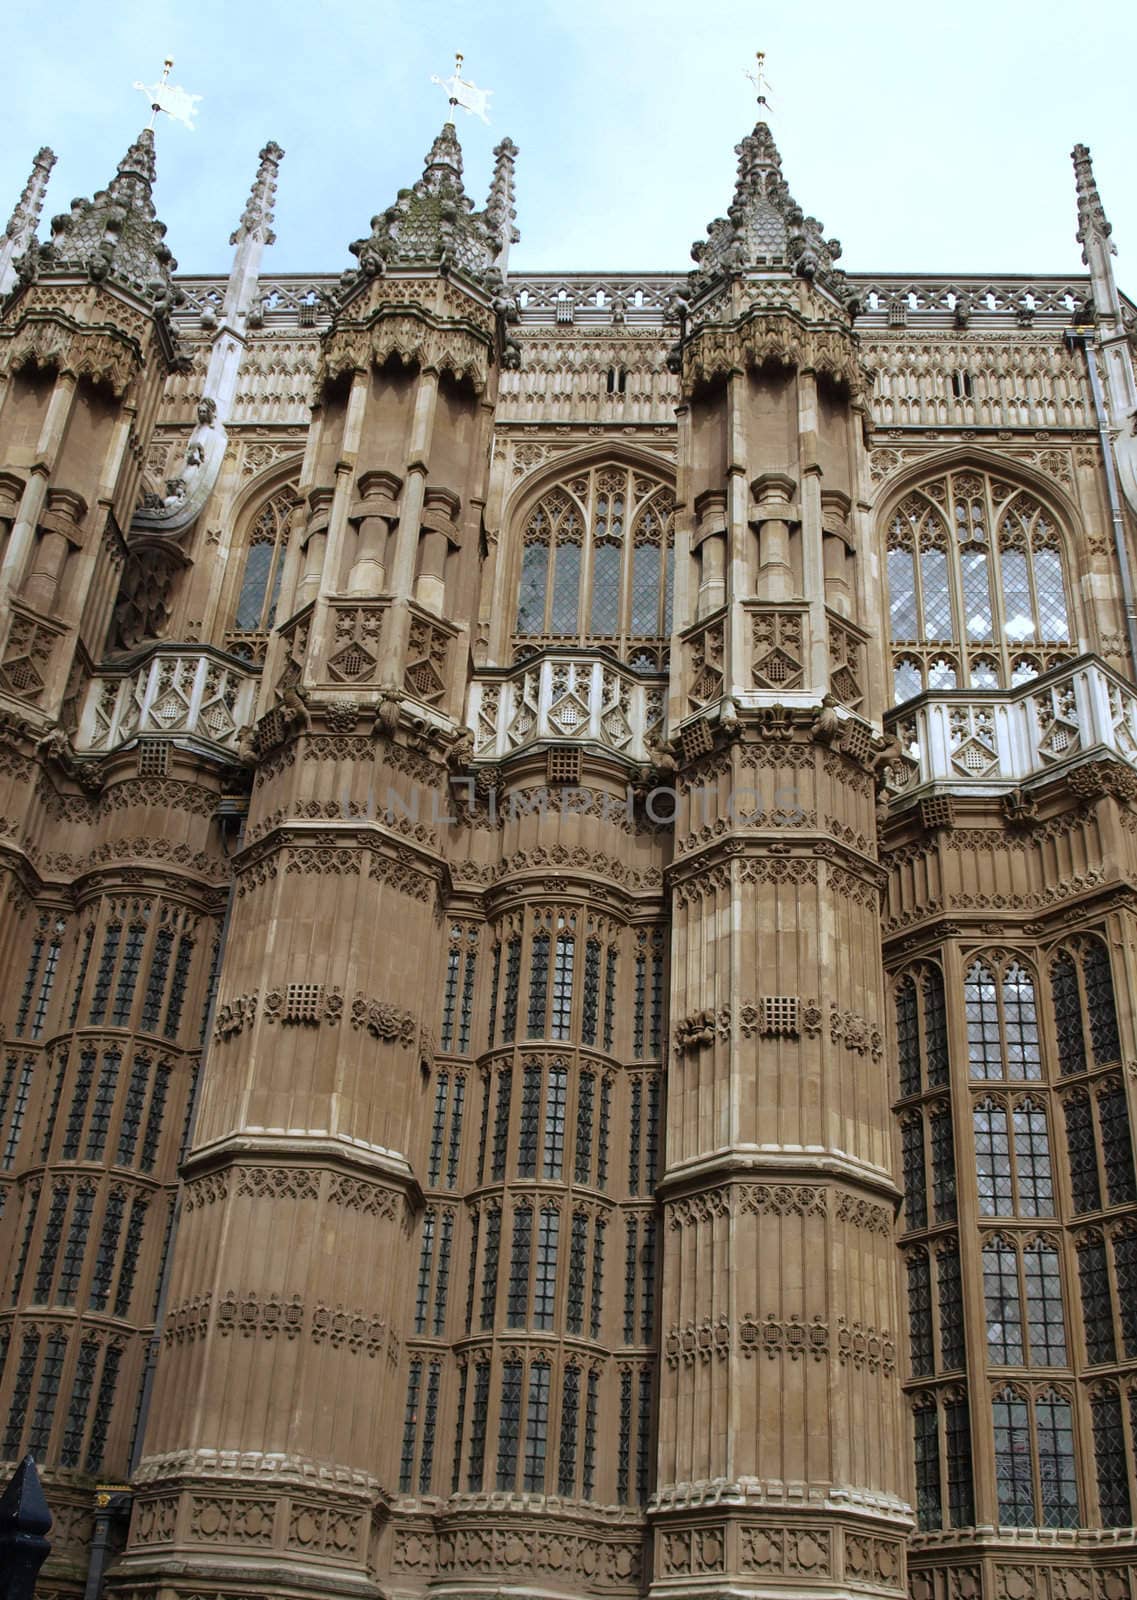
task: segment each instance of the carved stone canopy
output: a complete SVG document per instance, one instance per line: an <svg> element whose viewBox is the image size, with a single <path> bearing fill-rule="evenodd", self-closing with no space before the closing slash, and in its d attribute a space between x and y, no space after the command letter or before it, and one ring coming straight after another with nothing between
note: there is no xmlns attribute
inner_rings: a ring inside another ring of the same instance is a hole
<svg viewBox="0 0 1137 1600"><path fill-rule="evenodd" d="M157 219L151 191L156 175L153 130L144 129L128 150L108 188L89 199L74 199L70 211L52 219L52 241L39 250L31 277L58 268L83 268L94 281L116 281L153 303L156 310L166 312L184 297L170 277L178 265L165 242L166 226Z"/></svg>
<svg viewBox="0 0 1137 1600"><path fill-rule="evenodd" d="M512 161L517 149L507 140L498 149L498 160L487 209L478 213L464 189L462 154L453 124L447 122L429 150L422 175L410 189L401 190L394 204L371 219L371 235L351 243L350 250L359 260L359 272L344 274L341 291L346 299L362 280L384 273L390 266L428 263L456 267L488 289L500 288L503 276L497 263L505 244L517 237L512 225Z"/></svg>
<svg viewBox="0 0 1137 1600"><path fill-rule="evenodd" d="M763 121L735 148L739 158L735 195L726 218L718 218L707 227L708 240L694 243L691 254L697 265L690 278L693 299L703 294L716 280L753 270L767 271L780 269L819 284L843 302L848 298L845 274L835 265L842 251L838 239L824 239L822 225L815 217L806 216L791 194L781 171L781 158L768 125Z"/></svg>

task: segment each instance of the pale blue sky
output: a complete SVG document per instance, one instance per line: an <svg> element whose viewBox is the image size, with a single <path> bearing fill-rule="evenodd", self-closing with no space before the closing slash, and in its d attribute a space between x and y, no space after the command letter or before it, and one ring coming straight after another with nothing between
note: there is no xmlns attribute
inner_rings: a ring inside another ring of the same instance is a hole
<svg viewBox="0 0 1137 1600"><path fill-rule="evenodd" d="M517 269L687 270L690 244L731 201L736 145L757 114L743 70L764 47L777 102L773 124L794 197L844 243L847 270L1079 272L1069 151L1076 140L1088 142L1119 251L1119 282L1137 296L1137 118L1134 114L1137 8L1126 0L1103 0L1093 8L969 0L933 7L836 3L735 4L725 0L533 0L519 7L496 0L307 0L9 0L0 168L0 218L10 211L41 142L58 153L44 218L105 183L148 112L132 81L156 79L167 51L176 57L173 80L203 95L195 134L168 122L159 131L158 209L183 272L223 272L261 144L274 137L284 148L274 245L265 271L337 271L352 264L346 246L416 176L447 107L430 74L448 75L456 48L465 51L467 77L494 91L490 128L459 113L468 191L483 203L494 143L508 133L519 146Z"/></svg>

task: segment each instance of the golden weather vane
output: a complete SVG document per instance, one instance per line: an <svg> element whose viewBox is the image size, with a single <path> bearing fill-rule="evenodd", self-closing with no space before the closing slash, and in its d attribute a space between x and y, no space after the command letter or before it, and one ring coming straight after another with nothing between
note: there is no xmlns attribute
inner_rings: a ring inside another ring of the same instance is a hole
<svg viewBox="0 0 1137 1600"><path fill-rule="evenodd" d="M152 114L149 126L153 131L159 113L165 113L174 120L182 122L190 131L195 131L193 121L201 95L188 93L180 86L169 84L169 75L174 63L172 58L166 57L162 77L158 83L149 86L137 80L132 87L146 94L150 102Z"/></svg>

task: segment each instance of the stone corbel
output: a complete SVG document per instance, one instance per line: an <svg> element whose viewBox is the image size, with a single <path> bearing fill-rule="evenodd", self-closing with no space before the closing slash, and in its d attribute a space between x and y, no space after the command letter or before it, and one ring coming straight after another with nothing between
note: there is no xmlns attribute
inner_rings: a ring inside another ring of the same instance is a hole
<svg viewBox="0 0 1137 1600"><path fill-rule="evenodd" d="M166 480L166 494L161 496L148 496L135 513L131 525L131 533L157 533L172 536L183 533L194 523L206 505L220 472L228 441L225 427L218 418L216 401L206 395L197 404L197 422L187 444L184 458L176 475Z"/></svg>

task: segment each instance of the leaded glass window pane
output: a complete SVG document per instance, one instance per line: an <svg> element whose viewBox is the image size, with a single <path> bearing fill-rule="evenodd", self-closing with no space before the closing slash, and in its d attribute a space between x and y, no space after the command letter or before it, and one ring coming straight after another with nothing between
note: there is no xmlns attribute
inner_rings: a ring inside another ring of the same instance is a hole
<svg viewBox="0 0 1137 1600"><path fill-rule="evenodd" d="M487 1214L486 1241L483 1269L480 1319L482 1331L492 1329L495 1320L501 1231L501 1210L494 1206Z"/></svg>
<svg viewBox="0 0 1137 1600"><path fill-rule="evenodd" d="M551 1375L551 1368L547 1362L537 1361L530 1367L529 1388L526 1410L526 1441L523 1489L527 1492L540 1493L544 1492Z"/></svg>
<svg viewBox="0 0 1137 1600"><path fill-rule="evenodd" d="M1100 1209L1101 1197L1096 1145L1090 1101L1085 1094L1077 1094L1066 1099L1063 1106L1066 1125L1068 1160L1074 1213L1079 1214Z"/></svg>
<svg viewBox="0 0 1137 1600"><path fill-rule="evenodd" d="M894 663L894 703L899 704L921 693L923 689L923 678L919 664L910 657L901 657Z"/></svg>
<svg viewBox="0 0 1137 1600"><path fill-rule="evenodd" d="M616 544L606 542L594 546L590 632L598 636L613 636L619 631L619 603L622 555L622 548ZM652 627L647 631L655 633L655 621L653 616Z"/></svg>
<svg viewBox="0 0 1137 1600"><path fill-rule="evenodd" d="M1041 636L1048 641L1067 643L1070 639L1064 581L1060 555L1056 549L1035 549L1033 561Z"/></svg>
<svg viewBox="0 0 1137 1600"><path fill-rule="evenodd" d="M910 1117L902 1126L902 1164L905 1199L905 1225L909 1231L927 1226L926 1179L922 1120L918 1117Z"/></svg>
<svg viewBox="0 0 1137 1600"><path fill-rule="evenodd" d="M27 1442L27 1449L32 1455L42 1458L48 1449L54 1416L68 1343L66 1335L55 1331L48 1337L41 1369L35 1407Z"/></svg>
<svg viewBox="0 0 1137 1600"><path fill-rule="evenodd" d="M580 1398L580 1368L569 1365L564 1372L558 1461L558 1492L562 1497L571 1498L575 1493L577 1441Z"/></svg>
<svg viewBox="0 0 1137 1600"><path fill-rule="evenodd" d="M413 1359L410 1364L408 1379L400 1469L399 1489L401 1493L409 1493L412 1485L417 1438L421 1383L423 1364L422 1359Z"/></svg>
<svg viewBox="0 0 1137 1600"><path fill-rule="evenodd" d="M485 1450L487 1430L491 1364L487 1361L477 1363L475 1367L475 1381L471 1428L470 1452L468 1464L467 1489L471 1492L480 1492L483 1485Z"/></svg>
<svg viewBox="0 0 1137 1600"><path fill-rule="evenodd" d="M1043 1395L1036 1400L1035 1409L1042 1507L1042 1525L1046 1527L1074 1527L1078 1525L1078 1508L1071 1408L1069 1402L1055 1395Z"/></svg>
<svg viewBox="0 0 1137 1600"><path fill-rule="evenodd" d="M926 1254L921 1253L907 1262L909 1340L911 1369L913 1376L931 1376L934 1371L934 1355L930 1264Z"/></svg>
<svg viewBox="0 0 1137 1600"><path fill-rule="evenodd" d="M430 1363L423 1418L423 1433L418 1486L419 1494L428 1494L431 1489L441 1373L441 1361L435 1360Z"/></svg>
<svg viewBox="0 0 1137 1600"><path fill-rule="evenodd" d="M1105 1244L1100 1241L1089 1240L1079 1245L1077 1254L1087 1361L1091 1363L1110 1362L1116 1360L1116 1346Z"/></svg>
<svg viewBox="0 0 1137 1600"><path fill-rule="evenodd" d="M511 1043L515 1040L518 1013L521 958L521 938L516 935L510 938L507 948L505 994L503 1009L503 1026L502 1035L503 1043Z"/></svg>
<svg viewBox="0 0 1137 1600"><path fill-rule="evenodd" d="M496 1487L500 1491L513 1489L516 1485L518 1448L520 1435L523 1367L521 1361L506 1361L502 1369L502 1394L499 1422Z"/></svg>
<svg viewBox="0 0 1137 1600"><path fill-rule="evenodd" d="M993 1398L993 1414L996 1479L999 1519L1000 1525L1030 1527L1035 1525L1035 1512L1029 1412L1027 1402L1008 1389Z"/></svg>
<svg viewBox="0 0 1137 1600"><path fill-rule="evenodd" d="M1054 1216L1054 1196L1048 1133L1045 1111L1026 1100L1014 1109L1013 1114L1015 1161L1018 1184L1018 1214L1025 1216Z"/></svg>
<svg viewBox="0 0 1137 1600"><path fill-rule="evenodd" d="M1060 1271L1057 1250L1038 1243L1023 1252L1023 1267L1031 1364L1037 1366L1063 1366L1067 1360Z"/></svg>
<svg viewBox="0 0 1137 1600"><path fill-rule="evenodd" d="M900 1094L904 1096L918 1093L920 1089L921 1066L917 993L915 980L909 976L902 979L897 987L895 995Z"/></svg>
<svg viewBox="0 0 1137 1600"><path fill-rule="evenodd" d="M1103 1527L1123 1527L1131 1525L1129 1479L1120 1398L1115 1390L1096 1394L1091 1401L1095 1459L1100 1517Z"/></svg>
<svg viewBox="0 0 1137 1600"><path fill-rule="evenodd" d="M949 1082L949 1073L945 994L942 974L937 967L931 967L925 973L923 985L924 1011L924 1040L928 1087L941 1087Z"/></svg>
<svg viewBox="0 0 1137 1600"><path fill-rule="evenodd" d="M632 605L631 632L636 635L655 636L659 628L660 549L657 545L639 544L633 551Z"/></svg>
<svg viewBox="0 0 1137 1600"><path fill-rule="evenodd" d="M581 549L579 545L559 545L556 551L550 632L555 635L570 635L578 632Z"/></svg>
<svg viewBox="0 0 1137 1600"><path fill-rule="evenodd" d="M921 553L921 572L924 607L924 638L928 640L952 640L955 636L949 583L947 557L943 550L927 549Z"/></svg>
<svg viewBox="0 0 1137 1600"><path fill-rule="evenodd" d="M533 1326L546 1330L554 1327L559 1229L559 1214L555 1207L544 1207L539 1214L537 1256L534 1286Z"/></svg>
<svg viewBox="0 0 1137 1600"><path fill-rule="evenodd" d="M954 1527L965 1527L974 1524L972 1461L968 1405L965 1399L946 1402L944 1408L944 1420L949 1522Z"/></svg>
<svg viewBox="0 0 1137 1600"><path fill-rule="evenodd" d="M440 1234L438 1238L438 1269L435 1273L435 1312L430 1330L436 1339L440 1339L446 1329L446 1298L449 1292L449 1254L454 1241L454 1211L443 1211Z"/></svg>
<svg viewBox="0 0 1137 1600"><path fill-rule="evenodd" d="M512 1068L503 1068L498 1077L493 1143L491 1158L491 1180L496 1182L504 1178L507 1160L512 1086Z"/></svg>
<svg viewBox="0 0 1137 1600"><path fill-rule="evenodd" d="M995 1365L1023 1365L1023 1344L1017 1254L1014 1248L996 1238L983 1248L984 1289L989 1360Z"/></svg>
<svg viewBox="0 0 1137 1600"><path fill-rule="evenodd" d="M532 942L527 1027L528 1038L540 1038L545 1034L550 940L547 934L536 934Z"/></svg>
<svg viewBox="0 0 1137 1600"><path fill-rule="evenodd" d="M1011 1216L1014 1210L1010 1152L1005 1109L988 1100L977 1104L973 1111L979 1208L982 1216Z"/></svg>
<svg viewBox="0 0 1137 1600"><path fill-rule="evenodd" d="M575 953L575 940L572 935L562 934L556 939L553 981L551 1037L560 1040L567 1040L571 1035L572 1003Z"/></svg>
<svg viewBox="0 0 1137 1600"><path fill-rule="evenodd" d="M955 1220L957 1210L953 1128L950 1108L945 1107L933 1111L930 1117L930 1136L932 1167L933 1212L936 1223Z"/></svg>
<svg viewBox="0 0 1137 1600"><path fill-rule="evenodd" d="M542 1069L536 1065L529 1065L524 1068L520 1120L518 1154L518 1177L533 1178L537 1176L537 1155L542 1083Z"/></svg>
<svg viewBox="0 0 1137 1600"><path fill-rule="evenodd" d="M587 1251L588 1219L585 1213L575 1212L572 1218L567 1296L566 1320L568 1331L578 1335L583 1333L584 1319L584 1301Z"/></svg>
<svg viewBox="0 0 1137 1600"><path fill-rule="evenodd" d="M1098 1114L1101 1136L1102 1154L1109 1204L1116 1205L1132 1202L1137 1196L1134 1183L1133 1153L1125 1087L1117 1085L1098 1095Z"/></svg>
<svg viewBox="0 0 1137 1600"><path fill-rule="evenodd" d="M1114 1265L1124 1353L1127 1359L1137 1358L1137 1234L1125 1233L1114 1237Z"/></svg>
<svg viewBox="0 0 1137 1600"><path fill-rule="evenodd" d="M969 1051L970 1075L973 1079L995 1079L1003 1077L1002 1056L996 983L990 969L977 961L969 970L965 979L964 992Z"/></svg>
<svg viewBox="0 0 1137 1600"><path fill-rule="evenodd" d="M1086 1064L1081 1005L1074 959L1068 952L1061 952L1051 964L1051 981L1060 1072L1065 1076L1084 1072Z"/></svg>
<svg viewBox="0 0 1137 1600"><path fill-rule="evenodd" d="M253 544L248 551L236 613L236 627L243 631L255 631L261 628L264 603L275 555L275 546L269 543Z"/></svg>
<svg viewBox="0 0 1137 1600"><path fill-rule="evenodd" d="M590 938L586 946L582 1024L582 1043L594 1046L597 1041L600 989L600 965L601 947L599 941Z"/></svg>
<svg viewBox="0 0 1137 1600"><path fill-rule="evenodd" d="M963 1368L965 1364L965 1344L962 1291L958 1248L953 1246L940 1252L937 1259L938 1283L938 1295L942 1368L949 1371Z"/></svg>
<svg viewBox="0 0 1137 1600"><path fill-rule="evenodd" d="M889 549L887 558L890 605L891 641L899 643L915 642L920 636L916 596L914 557L911 547Z"/></svg>
<svg viewBox="0 0 1137 1600"><path fill-rule="evenodd" d="M525 1326L527 1320L532 1229L533 1214L531 1208L523 1205L518 1207L514 1215L510 1261L507 1307L508 1326L512 1328Z"/></svg>
<svg viewBox="0 0 1137 1600"><path fill-rule="evenodd" d="M933 1405L916 1411L914 1417L915 1470L918 1525L922 1530L940 1528L942 1519L938 1428L938 1414Z"/></svg>
<svg viewBox="0 0 1137 1600"><path fill-rule="evenodd" d="M1120 1049L1112 974L1108 950L1099 940L1093 940L1088 945L1083 956L1083 972L1085 983L1087 1007L1094 1060L1099 1067L1120 1060Z"/></svg>
<svg viewBox="0 0 1137 1600"><path fill-rule="evenodd" d="M1001 551L1006 638L1013 644L1028 643L1034 640L1036 633L1025 552L1004 547Z"/></svg>
<svg viewBox="0 0 1137 1600"><path fill-rule="evenodd" d="M523 554L516 627L516 631L521 634L540 634L544 632L544 622L548 559L548 551L545 545L531 544L525 547Z"/></svg>
<svg viewBox="0 0 1137 1600"><path fill-rule="evenodd" d="M968 550L962 553L960 559L964 612L968 640L979 642L990 642L994 637L987 555L985 551Z"/></svg>
<svg viewBox="0 0 1137 1600"><path fill-rule="evenodd" d="M1018 964L1014 963L1008 969L1003 982L1003 999L1006 1033L1006 1069L1008 1077L1035 1080L1041 1079L1041 1062L1037 1016L1033 981Z"/></svg>

